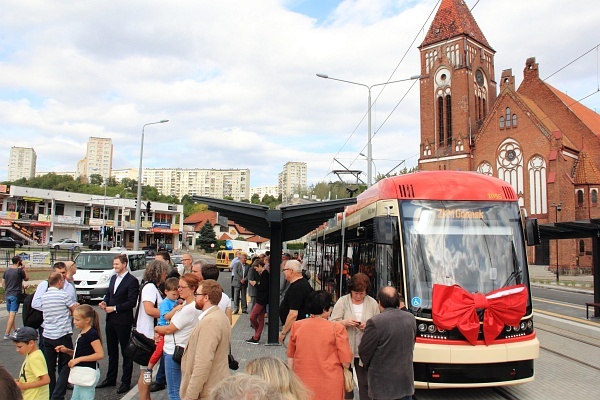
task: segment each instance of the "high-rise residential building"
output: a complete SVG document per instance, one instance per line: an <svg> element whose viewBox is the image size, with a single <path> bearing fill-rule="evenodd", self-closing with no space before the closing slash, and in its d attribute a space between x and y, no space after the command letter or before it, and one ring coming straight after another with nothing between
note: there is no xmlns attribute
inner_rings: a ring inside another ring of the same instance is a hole
<svg viewBox="0 0 600 400"><path fill-rule="evenodd" d="M36 164L37 157L33 148L16 147L12 147L10 151L8 171L8 180L13 181L22 178L31 178L35 176Z"/></svg>
<svg viewBox="0 0 600 400"><path fill-rule="evenodd" d="M175 168L171 169L165 168L157 169L149 168L145 168L142 173L142 184L156 187L160 194L167 195L172 195L180 199L185 195L198 195L217 198L221 198L230 197L237 201L250 198L250 169L244 169L218 170L212 169L187 169Z"/></svg>
<svg viewBox="0 0 600 400"><path fill-rule="evenodd" d="M260 199L262 199L265 195L269 195L272 196L276 198L279 196L279 187L277 186L263 186L259 187L255 187L250 189L251 197L255 194L258 194L259 198Z"/></svg>
<svg viewBox="0 0 600 400"><path fill-rule="evenodd" d="M284 166L282 171L279 175L278 184L279 192L284 198L289 198L295 194L299 194L307 190L307 164L303 162L287 162Z"/></svg>
<svg viewBox="0 0 600 400"><path fill-rule="evenodd" d="M117 182L121 182L124 178L131 179L137 181L138 177L138 169L136 168L131 168L127 169L113 170L110 172L112 173L112 177L114 177Z"/></svg>
<svg viewBox="0 0 600 400"><path fill-rule="evenodd" d="M90 175L97 174L101 175L105 180L111 176L113 150L112 139L106 138L90 137L87 145L87 149L85 158L79 161L77 165L77 172L78 176L86 176L88 179Z"/></svg>

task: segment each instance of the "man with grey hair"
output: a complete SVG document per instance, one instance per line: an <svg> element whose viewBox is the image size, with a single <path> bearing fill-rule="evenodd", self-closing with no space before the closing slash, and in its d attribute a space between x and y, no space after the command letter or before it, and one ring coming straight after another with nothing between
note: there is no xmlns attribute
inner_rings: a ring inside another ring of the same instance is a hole
<svg viewBox="0 0 600 400"><path fill-rule="evenodd" d="M286 281L290 284L285 294L280 306L280 318L283 325L279 338L279 342L283 343L294 322L308 317L307 304L308 297L313 290L308 281L302 275L302 270L301 263L296 260L288 260L281 271L285 276Z"/></svg>
<svg viewBox="0 0 600 400"><path fill-rule="evenodd" d="M259 376L240 373L229 377L221 381L212 391L209 400L279 400L284 398L282 396L275 387Z"/></svg>
<svg viewBox="0 0 600 400"><path fill-rule="evenodd" d="M189 272L197 276L202 280L203 278L201 271L203 267L208 264L203 260L196 260L198 261L194 261L191 265L190 271Z"/></svg>
<svg viewBox="0 0 600 400"><path fill-rule="evenodd" d="M184 269L183 270L183 274L190 272L192 268L193 262L194 261L192 255L188 253L184 253L182 256L181 261L182 264Z"/></svg>

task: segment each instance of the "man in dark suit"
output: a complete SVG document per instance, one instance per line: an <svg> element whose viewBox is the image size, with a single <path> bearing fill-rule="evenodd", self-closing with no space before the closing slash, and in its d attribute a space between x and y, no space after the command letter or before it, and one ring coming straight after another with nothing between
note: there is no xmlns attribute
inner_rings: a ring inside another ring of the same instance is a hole
<svg viewBox="0 0 600 400"><path fill-rule="evenodd" d="M416 325L414 316L410 313L400 310L400 295L394 287L386 286L379 290L377 297L381 313L368 320L358 350L360 358L364 366L368 371L368 379L369 397L375 400L380 399L398 399L404 400L411 399L414 392L413 352L416 336Z"/></svg>
<svg viewBox="0 0 600 400"><path fill-rule="evenodd" d="M106 313L106 341L109 359L108 369L106 379L95 387L100 388L116 386L118 372L119 348L120 343L123 360L122 366L123 372L120 385L116 393L120 394L128 392L131 386L133 363L131 359L125 356L124 351L129 341L132 327L134 322L133 310L137 303L139 292L139 283L136 277L128 272L128 256L123 254L119 254L114 257L113 266L116 274L111 277L107 294L104 299L99 305Z"/></svg>

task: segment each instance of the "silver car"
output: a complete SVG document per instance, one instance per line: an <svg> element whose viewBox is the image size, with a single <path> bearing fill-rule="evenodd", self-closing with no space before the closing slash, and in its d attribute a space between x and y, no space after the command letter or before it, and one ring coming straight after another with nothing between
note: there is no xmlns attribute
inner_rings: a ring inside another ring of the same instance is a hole
<svg viewBox="0 0 600 400"><path fill-rule="evenodd" d="M78 251L79 250L83 247L83 244L73 239L68 239L64 238L57 241L50 242L48 246L51 248L58 250L59 249L65 249Z"/></svg>

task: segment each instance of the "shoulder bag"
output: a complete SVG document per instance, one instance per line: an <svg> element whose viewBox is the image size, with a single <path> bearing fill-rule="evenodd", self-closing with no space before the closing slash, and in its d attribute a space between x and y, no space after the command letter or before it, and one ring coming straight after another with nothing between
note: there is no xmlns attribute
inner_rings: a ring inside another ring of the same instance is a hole
<svg viewBox="0 0 600 400"><path fill-rule="evenodd" d="M143 366L147 365L156 347L154 340L148 338L143 334L137 331L136 328L137 320L140 306L142 306L141 302L141 298L143 287L150 282L146 282L140 289L140 292L138 302L138 307L135 314L134 323L130 338L124 352L126 356L130 358L136 363Z"/></svg>
<svg viewBox="0 0 600 400"><path fill-rule="evenodd" d="M231 352L231 346L229 346L228 362L229 368L229 369L234 370L238 370L239 366L239 363L235 359Z"/></svg>
<svg viewBox="0 0 600 400"><path fill-rule="evenodd" d="M175 347L174 352L172 358L173 361L181 365L181 361L185 351L185 348L176 344L175 335L174 333L173 336Z"/></svg>
<svg viewBox="0 0 600 400"><path fill-rule="evenodd" d="M85 387L90 387L95 385L97 377L97 370L93 368L82 366L73 366L70 371L68 378L68 382L73 385ZM73 352L73 358L74 360L77 348L77 343L82 334L80 334L77 338L74 351Z"/></svg>
<svg viewBox="0 0 600 400"><path fill-rule="evenodd" d="M345 391L348 392L353 392L354 390L354 386L353 373L350 369L345 367L342 364L343 371L343 375ZM336 352L337 350L337 338L335 330L335 326L336 325L332 325L333 329L334 341L336 344ZM335 322L332 322L332 324L335 324Z"/></svg>

